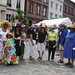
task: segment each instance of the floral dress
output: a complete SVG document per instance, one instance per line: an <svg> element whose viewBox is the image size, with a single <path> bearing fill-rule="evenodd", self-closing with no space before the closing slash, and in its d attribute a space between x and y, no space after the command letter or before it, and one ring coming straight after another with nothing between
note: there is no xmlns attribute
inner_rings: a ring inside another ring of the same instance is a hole
<svg viewBox="0 0 75 75"><path fill-rule="evenodd" d="M14 41L11 37L11 39L6 39L8 38L4 39L4 51L3 58L4 62L6 65L9 64L18 64L18 62L16 58L16 52L15 54L16 50L15 48L14 45L15 47Z"/></svg>

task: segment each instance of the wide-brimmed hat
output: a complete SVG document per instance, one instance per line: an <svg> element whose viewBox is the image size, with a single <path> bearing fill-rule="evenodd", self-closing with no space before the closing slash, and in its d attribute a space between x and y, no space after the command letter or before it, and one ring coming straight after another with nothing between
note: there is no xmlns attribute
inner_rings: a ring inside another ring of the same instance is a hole
<svg viewBox="0 0 75 75"><path fill-rule="evenodd" d="M75 29L75 25L70 25L71 26L67 28L69 29Z"/></svg>
<svg viewBox="0 0 75 75"><path fill-rule="evenodd" d="M63 27L67 27L65 26L67 25L63 24L58 25L61 27L62 26Z"/></svg>
<svg viewBox="0 0 75 75"><path fill-rule="evenodd" d="M56 29L57 27L55 23L54 25L50 26L50 29Z"/></svg>
<svg viewBox="0 0 75 75"><path fill-rule="evenodd" d="M3 25L8 25L8 30L11 30L12 28L12 26L10 22L6 20L2 22L1 23L1 27L3 27Z"/></svg>
<svg viewBox="0 0 75 75"><path fill-rule="evenodd" d="M41 24L40 27L44 28L47 27L45 24Z"/></svg>

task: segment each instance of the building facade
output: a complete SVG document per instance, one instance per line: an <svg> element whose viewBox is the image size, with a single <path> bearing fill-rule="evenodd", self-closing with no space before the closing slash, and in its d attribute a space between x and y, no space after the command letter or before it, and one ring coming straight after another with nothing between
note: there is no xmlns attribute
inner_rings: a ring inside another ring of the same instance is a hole
<svg viewBox="0 0 75 75"><path fill-rule="evenodd" d="M62 18L63 16L63 4L64 0L49 0L49 10L48 15L48 19L57 18Z"/></svg>
<svg viewBox="0 0 75 75"><path fill-rule="evenodd" d="M75 23L75 3L74 3L70 0L64 0L64 8L63 13L63 17L69 17L73 23L74 21Z"/></svg>
<svg viewBox="0 0 75 75"><path fill-rule="evenodd" d="M30 24L34 24L39 22L45 19L48 19L48 10L49 0L26 0L26 6L25 10L26 12L25 13L27 17L28 23Z"/></svg>
<svg viewBox="0 0 75 75"><path fill-rule="evenodd" d="M19 8L24 11L25 0L0 0L0 22L6 20L10 21L12 15L15 15L16 13L17 8Z"/></svg>

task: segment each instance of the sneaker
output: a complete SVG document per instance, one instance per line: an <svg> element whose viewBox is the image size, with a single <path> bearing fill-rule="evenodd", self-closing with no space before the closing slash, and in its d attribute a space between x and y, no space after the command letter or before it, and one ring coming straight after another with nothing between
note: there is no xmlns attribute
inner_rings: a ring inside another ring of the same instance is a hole
<svg viewBox="0 0 75 75"><path fill-rule="evenodd" d="M74 65L72 64L71 63L70 68L74 68Z"/></svg>
<svg viewBox="0 0 75 75"><path fill-rule="evenodd" d="M64 65L71 65L71 63L67 63Z"/></svg>

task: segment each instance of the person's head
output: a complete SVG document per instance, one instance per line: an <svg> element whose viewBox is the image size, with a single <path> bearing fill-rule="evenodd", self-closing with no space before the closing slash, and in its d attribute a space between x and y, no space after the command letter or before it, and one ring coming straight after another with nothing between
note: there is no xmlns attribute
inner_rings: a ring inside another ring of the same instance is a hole
<svg viewBox="0 0 75 75"><path fill-rule="evenodd" d="M67 27L64 25L60 25L60 27L61 29L65 29Z"/></svg>
<svg viewBox="0 0 75 75"><path fill-rule="evenodd" d="M73 25L72 25L69 27L67 28L70 30L70 34L71 33L75 32L75 26Z"/></svg>
<svg viewBox="0 0 75 75"><path fill-rule="evenodd" d="M7 33L7 36L5 36L9 39L12 38L12 33L11 32Z"/></svg>
<svg viewBox="0 0 75 75"><path fill-rule="evenodd" d="M54 31L55 28L52 28L51 31Z"/></svg>
<svg viewBox="0 0 75 75"><path fill-rule="evenodd" d="M42 26L41 31L44 32L45 30L44 26L43 28Z"/></svg>
<svg viewBox="0 0 75 75"><path fill-rule="evenodd" d="M16 31L18 31L20 29L17 25L16 27Z"/></svg>
<svg viewBox="0 0 75 75"><path fill-rule="evenodd" d="M75 32L75 29L73 28L69 28L70 32L71 33Z"/></svg>
<svg viewBox="0 0 75 75"><path fill-rule="evenodd" d="M29 26L29 29L31 29L31 26Z"/></svg>
<svg viewBox="0 0 75 75"><path fill-rule="evenodd" d="M22 27L21 30L23 33L25 31L25 27Z"/></svg>
<svg viewBox="0 0 75 75"><path fill-rule="evenodd" d="M8 24L6 23L5 22L2 26L2 28L7 29L8 28Z"/></svg>

